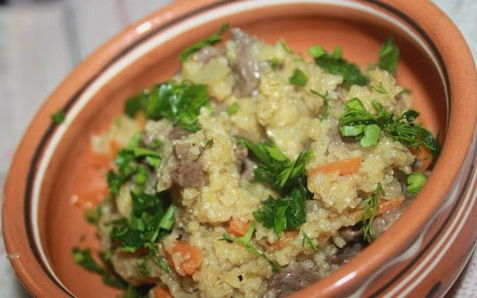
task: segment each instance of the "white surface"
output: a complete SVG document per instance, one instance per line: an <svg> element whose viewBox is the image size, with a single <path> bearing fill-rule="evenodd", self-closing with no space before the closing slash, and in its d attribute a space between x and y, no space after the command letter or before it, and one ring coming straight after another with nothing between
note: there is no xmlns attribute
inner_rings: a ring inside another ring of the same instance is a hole
<svg viewBox="0 0 477 298"><path fill-rule="evenodd" d="M60 0L37 4L23 4L10 7L0 7L0 141L0 189L2 187L14 150L30 120L43 101L53 90L73 66L105 41L130 23L166 4L169 0ZM477 52L477 0L436 0L437 4L446 11L464 34L471 47L475 56ZM5 254L2 238L0 240L0 297L29 297L16 281ZM451 294L458 297L477 297L477 255L474 255L465 272Z"/></svg>

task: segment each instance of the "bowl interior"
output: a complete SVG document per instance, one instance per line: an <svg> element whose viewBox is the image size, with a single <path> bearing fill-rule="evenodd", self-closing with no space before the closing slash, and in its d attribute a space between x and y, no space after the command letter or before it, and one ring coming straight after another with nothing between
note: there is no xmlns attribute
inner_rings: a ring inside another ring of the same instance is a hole
<svg viewBox="0 0 477 298"><path fill-rule="evenodd" d="M418 44L399 28L375 16L343 7L338 8L325 5L292 5L287 8L274 8L259 10L245 14L238 13L223 19L217 19L199 26L175 37L135 59L99 89L79 112L58 144L43 178L39 201L39 230L44 251L55 274L70 291L80 297L108 297L118 292L102 284L99 276L85 271L73 262L71 251L74 246L99 248L99 241L95 233L95 228L85 221L83 215L84 210L73 205L72 198L76 195L91 193L106 187L105 176L106 171L91 161L90 136L104 130L122 110L124 102L128 97L153 84L166 80L179 69L178 53L186 46L206 36L217 29L223 21L233 26L240 27L266 41L273 43L283 38L293 49L306 55L306 49L318 42L330 50L339 45L344 49L344 58L358 63L363 69L370 63L376 63L380 46L388 36L393 36L401 51L401 57L397 73L399 84L412 90L414 105L422 114L425 125L434 133L439 133L442 138L446 125L446 100L442 82L434 64Z"/></svg>

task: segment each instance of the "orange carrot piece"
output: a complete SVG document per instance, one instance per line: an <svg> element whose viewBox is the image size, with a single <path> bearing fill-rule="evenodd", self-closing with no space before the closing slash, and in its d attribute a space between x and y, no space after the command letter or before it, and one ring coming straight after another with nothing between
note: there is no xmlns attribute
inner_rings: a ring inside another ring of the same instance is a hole
<svg viewBox="0 0 477 298"><path fill-rule="evenodd" d="M417 168L418 173L419 172L424 172L428 169L431 164L433 160L433 156L431 152L428 148L423 145L418 146L420 147L409 147L410 152L419 160L421 164L419 168Z"/></svg>
<svg viewBox="0 0 477 298"><path fill-rule="evenodd" d="M74 195L72 198L72 202L74 206L83 209L90 209L97 206L107 195L108 193L108 189L101 189L97 190L86 193L79 195Z"/></svg>
<svg viewBox="0 0 477 298"><path fill-rule="evenodd" d="M378 211L377 215L381 215L393 210L398 209L404 200L404 196L400 196L387 200L380 200L378 204ZM349 216L358 220L361 216L363 210L364 209L360 208L358 209L350 210L348 214Z"/></svg>
<svg viewBox="0 0 477 298"><path fill-rule="evenodd" d="M182 276L192 275L198 270L202 263L203 257L201 251L197 248L192 245L188 242L184 241L176 241L170 252L172 262L177 273Z"/></svg>
<svg viewBox="0 0 477 298"><path fill-rule="evenodd" d="M400 197L393 198L389 200L381 200L379 203L378 211L378 215L380 215L399 208L402 203L404 200L404 196L398 196Z"/></svg>
<svg viewBox="0 0 477 298"><path fill-rule="evenodd" d="M157 286L152 289L152 294L153 298L172 298L172 297L168 290L165 289L161 287Z"/></svg>
<svg viewBox="0 0 477 298"><path fill-rule="evenodd" d="M235 218L233 218L229 221L228 232L237 237L240 237L245 235L249 227L249 222L243 221L239 219Z"/></svg>
<svg viewBox="0 0 477 298"><path fill-rule="evenodd" d="M121 147L121 146L118 141L117 141L113 139L109 141L109 153L112 159L114 159L117 153Z"/></svg>
<svg viewBox="0 0 477 298"><path fill-rule="evenodd" d="M137 126L141 129L139 130L144 130L146 122L145 116L144 113L140 112L142 113L138 113L135 118Z"/></svg>
<svg viewBox="0 0 477 298"><path fill-rule="evenodd" d="M342 160L338 160L309 170L308 173L310 176L314 175L318 173L326 173L324 174L333 173L337 173L340 175L347 175L352 174L358 171L361 165L362 161L362 157L353 158Z"/></svg>
<svg viewBox="0 0 477 298"><path fill-rule="evenodd" d="M105 168L110 168L111 166L111 162L112 160L110 156L105 154L100 154L91 152L89 158L89 159L91 163L94 167Z"/></svg>

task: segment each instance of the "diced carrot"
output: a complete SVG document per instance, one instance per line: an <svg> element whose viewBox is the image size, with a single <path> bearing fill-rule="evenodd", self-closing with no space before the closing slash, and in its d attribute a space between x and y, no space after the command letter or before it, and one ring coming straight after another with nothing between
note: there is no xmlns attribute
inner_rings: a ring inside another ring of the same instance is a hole
<svg viewBox="0 0 477 298"><path fill-rule="evenodd" d="M377 215L381 215L393 210L398 209L401 205L404 200L404 196L400 196L387 200L380 200L378 203L378 211ZM349 211L348 215L358 221L362 214L364 208L358 208L360 209L354 209Z"/></svg>
<svg viewBox="0 0 477 298"><path fill-rule="evenodd" d="M108 189L101 189L97 190L86 193L79 195L74 195L72 198L72 202L74 206L85 210L90 209L97 206L99 202L100 202L106 197L108 193Z"/></svg>
<svg viewBox="0 0 477 298"><path fill-rule="evenodd" d="M309 170L308 173L311 176L317 173L337 173L340 175L347 175L352 174L358 171L361 165L362 161L362 157L353 158L342 160L338 160Z"/></svg>
<svg viewBox="0 0 477 298"><path fill-rule="evenodd" d="M109 155L104 154L100 154L91 152L89 159L91 163L94 167L105 168L110 168L112 159Z"/></svg>
<svg viewBox="0 0 477 298"><path fill-rule="evenodd" d="M153 298L172 298L172 297L169 292L169 291L161 287L157 286L152 289L152 294Z"/></svg>
<svg viewBox="0 0 477 298"><path fill-rule="evenodd" d="M378 211L378 215L380 215L399 208L404 200L404 196L398 196L400 197L393 198L389 200L381 200L379 203Z"/></svg>
<svg viewBox="0 0 477 298"><path fill-rule="evenodd" d="M176 241L173 247L169 252L173 265L177 273L182 276L192 275L198 270L202 263L203 257L201 251L197 248L192 245L188 242L184 241Z"/></svg>
<svg viewBox="0 0 477 298"><path fill-rule="evenodd" d="M249 227L249 222L243 221L239 219L235 218L232 218L229 222L228 230L229 232L230 233L237 237L240 237L245 235Z"/></svg>
<svg viewBox="0 0 477 298"><path fill-rule="evenodd" d="M433 160L433 156L430 150L426 147L423 145L418 146L420 147L409 147L410 152L420 161L420 165L416 170L419 172L424 172L428 169L431 164Z"/></svg>
<svg viewBox="0 0 477 298"><path fill-rule="evenodd" d="M121 147L121 146L118 141L117 141L113 139L109 141L109 153L112 159L114 159L114 158Z"/></svg>
<svg viewBox="0 0 477 298"><path fill-rule="evenodd" d="M136 123L140 130L144 130L146 122L145 115L141 112L142 113L138 113L135 118L136 119Z"/></svg>

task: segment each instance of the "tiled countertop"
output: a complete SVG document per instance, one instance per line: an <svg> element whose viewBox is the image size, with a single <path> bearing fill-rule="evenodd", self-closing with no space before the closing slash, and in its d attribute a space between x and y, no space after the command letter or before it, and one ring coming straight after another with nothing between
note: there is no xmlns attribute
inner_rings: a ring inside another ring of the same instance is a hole
<svg viewBox="0 0 477 298"><path fill-rule="evenodd" d="M105 41L130 23L167 4L170 0L67 0L47 1L40 3L27 0L16 0L12 6L0 6L0 141L0 188L2 188L14 150L30 120L44 100L75 65ZM437 0L436 2L453 20L464 34L477 58L477 0ZM0 298L29 297L16 280L5 254L2 238L0 234ZM466 270L450 294L456 297L477 297L477 254L474 255Z"/></svg>

